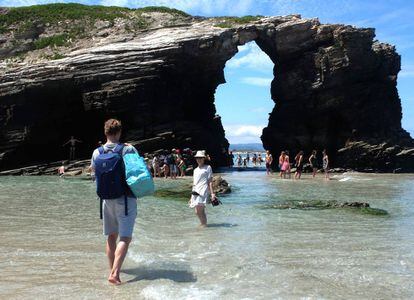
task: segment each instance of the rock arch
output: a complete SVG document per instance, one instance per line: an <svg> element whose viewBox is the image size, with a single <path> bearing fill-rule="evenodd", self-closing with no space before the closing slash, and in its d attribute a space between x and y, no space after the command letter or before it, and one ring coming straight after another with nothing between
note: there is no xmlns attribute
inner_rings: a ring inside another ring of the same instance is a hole
<svg viewBox="0 0 414 300"><path fill-rule="evenodd" d="M397 74L400 69L400 58L393 47L373 40L375 35L373 29L360 29L344 25L323 25L316 19L302 19L296 15L263 18L244 25L227 28L217 27L214 19L195 20L189 25L145 31L135 37L74 51L65 58L28 65L2 68L0 83L0 116L2 120L0 148L0 168L5 169L42 160L62 159L65 154L60 144L72 134L85 141L80 156L88 157L92 149L102 137L102 122L107 117L121 117L125 126L125 139L136 145L142 152L179 147L205 148L211 155L216 166L226 165L228 145L220 119L215 110L214 93L218 85L225 82L223 70L226 62L237 52L237 47L253 40L275 63L271 92L275 105L262 136L263 145L275 154L282 149L309 151L314 148L329 148L339 166L389 171L400 168L414 170L413 141L401 127L401 106L396 87ZM8 117L6 109L14 104L13 118Z"/></svg>

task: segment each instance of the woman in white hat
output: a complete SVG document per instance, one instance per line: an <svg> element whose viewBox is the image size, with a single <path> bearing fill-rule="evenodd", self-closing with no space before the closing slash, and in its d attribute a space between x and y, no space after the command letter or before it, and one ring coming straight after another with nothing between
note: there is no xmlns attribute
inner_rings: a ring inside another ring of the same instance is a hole
<svg viewBox="0 0 414 300"><path fill-rule="evenodd" d="M197 151L195 156L198 166L198 167L194 169L193 176L193 183L192 194L189 202L189 206L195 209L196 214L200 220L200 227L207 227L207 218L205 210L205 207L208 201L209 193L213 199L215 196L212 185L213 173L210 165L205 165L205 161L206 157L205 151Z"/></svg>

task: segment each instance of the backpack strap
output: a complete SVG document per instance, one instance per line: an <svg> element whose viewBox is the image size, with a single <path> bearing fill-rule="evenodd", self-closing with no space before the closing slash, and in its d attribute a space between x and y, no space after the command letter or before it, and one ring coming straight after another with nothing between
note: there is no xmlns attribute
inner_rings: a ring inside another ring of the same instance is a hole
<svg viewBox="0 0 414 300"><path fill-rule="evenodd" d="M103 217L103 202L102 198L99 198L100 202L100 218L102 221Z"/></svg>
<svg viewBox="0 0 414 300"><path fill-rule="evenodd" d="M128 199L126 193L125 195L125 206L124 204L125 208L125 216L128 216Z"/></svg>
<svg viewBox="0 0 414 300"><path fill-rule="evenodd" d="M125 189L124 202L125 212L125 216L128 216L128 203L127 192L129 188L128 187L125 181ZM113 151L116 153L119 153L123 158L123 150L125 146L124 144L118 144L114 149ZM125 174L125 168L123 164L122 165L123 174ZM125 177L124 180L126 180Z"/></svg>
<svg viewBox="0 0 414 300"><path fill-rule="evenodd" d="M99 154L104 154L105 152L103 145L102 147L101 145L98 149Z"/></svg>
<svg viewBox="0 0 414 300"><path fill-rule="evenodd" d="M125 145L123 144L118 144L113 150L114 153L119 153L122 157L123 152L122 154Z"/></svg>

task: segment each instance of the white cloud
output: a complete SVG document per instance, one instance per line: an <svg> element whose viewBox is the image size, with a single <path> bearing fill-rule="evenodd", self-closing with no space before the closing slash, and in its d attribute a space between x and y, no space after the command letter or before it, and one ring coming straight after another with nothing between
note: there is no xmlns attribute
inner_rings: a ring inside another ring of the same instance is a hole
<svg viewBox="0 0 414 300"><path fill-rule="evenodd" d="M262 87L266 87L270 88L271 82L273 80L272 78L254 77L245 77L241 79L242 82L247 84Z"/></svg>
<svg viewBox="0 0 414 300"><path fill-rule="evenodd" d="M404 65L403 64L402 69L398 75L400 77L414 77L414 65Z"/></svg>
<svg viewBox="0 0 414 300"><path fill-rule="evenodd" d="M133 2L134 1L126 0L101 0L100 3L100 5L107 6L112 6L127 7L127 6L131 7Z"/></svg>
<svg viewBox="0 0 414 300"><path fill-rule="evenodd" d="M262 129L266 126L264 125L223 125L226 133L226 137L230 143L261 143L260 137L262 133Z"/></svg>
<svg viewBox="0 0 414 300"><path fill-rule="evenodd" d="M64 2L66 1L52 0L0 0L0 6L7 7L27 6L29 6L41 4L46 4L60 2Z"/></svg>
<svg viewBox="0 0 414 300"><path fill-rule="evenodd" d="M253 42L239 47L239 52L245 54L241 57L234 57L226 63L226 67L233 68L246 67L255 70L268 73L272 73L274 64L266 54Z"/></svg>

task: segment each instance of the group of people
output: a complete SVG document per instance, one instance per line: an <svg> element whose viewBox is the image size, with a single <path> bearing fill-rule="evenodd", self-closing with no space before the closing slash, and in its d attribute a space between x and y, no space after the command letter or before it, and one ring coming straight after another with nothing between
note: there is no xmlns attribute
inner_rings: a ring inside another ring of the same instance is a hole
<svg viewBox="0 0 414 300"><path fill-rule="evenodd" d="M326 150L322 150L322 164L319 163L318 154L317 150L313 150L310 156L306 159L303 151L299 151L294 158L294 162L292 164L290 159L289 150L281 151L278 162L279 174L280 178L291 178L291 171L294 166L295 170L294 179L300 179L305 166L308 162L308 164L312 170L312 176L315 177L318 170L322 167L325 174L325 178L329 180L329 158ZM264 159L260 153L253 153L252 158L247 152L245 158L239 153L235 159L232 151L229 152L229 167L234 167L234 159L238 167L248 167L251 160L253 166L261 166L263 161L265 163L266 171L268 175L272 172L272 168L273 158L271 153L267 149Z"/></svg>
<svg viewBox="0 0 414 300"><path fill-rule="evenodd" d="M147 163L148 167L153 175L153 177L161 177L168 178L177 179L177 177L185 177L187 170L195 164L193 153L191 149L187 148L182 150L173 148L170 152L164 152L163 154L153 155L152 159L146 158Z"/></svg>
<svg viewBox="0 0 414 300"><path fill-rule="evenodd" d="M307 161L309 165L312 170L312 177L315 177L318 169L322 166L325 176L325 179L329 180L329 158L326 150L322 150L322 165L319 162L317 150L313 150ZM281 151L278 162L278 165L280 172L279 174L280 178L291 178L291 173L292 165L290 161L289 150L284 150L286 151ZM300 150L295 156L293 166L296 168L294 176L295 179L300 179L306 162L304 151ZM268 150L266 156L271 156ZM270 164L269 166L268 173L270 172ZM271 162L274 159L270 158Z"/></svg>
<svg viewBox="0 0 414 300"><path fill-rule="evenodd" d="M236 162L238 167L248 167L251 160L252 165L255 166L261 166L263 161L263 159L260 153L253 153L252 157L250 157L250 153L247 153L245 158L244 159L240 153L237 155ZM229 168L230 167L234 166L234 155L232 151L231 150L229 154L230 160Z"/></svg>

